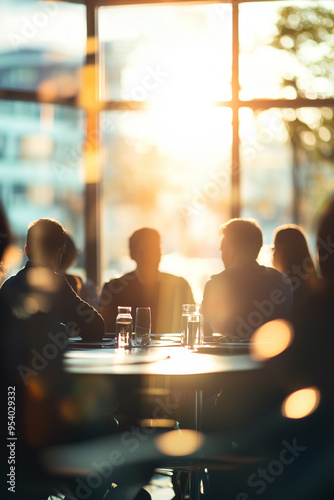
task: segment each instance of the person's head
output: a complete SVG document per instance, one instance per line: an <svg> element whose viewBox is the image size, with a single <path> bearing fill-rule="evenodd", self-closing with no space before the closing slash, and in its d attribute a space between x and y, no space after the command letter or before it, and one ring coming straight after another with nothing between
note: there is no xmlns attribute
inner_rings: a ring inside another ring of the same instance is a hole
<svg viewBox="0 0 334 500"><path fill-rule="evenodd" d="M64 249L66 241L65 236L65 232L62 226L59 222L49 219L40 219L30 224L27 234L27 242L25 248L26 254L29 260L38 265L49 267L54 270L58 270L62 253Z"/></svg>
<svg viewBox="0 0 334 500"><path fill-rule="evenodd" d="M301 266L315 272L315 270L305 234L302 228L296 225L281 225L275 231L273 241L274 248L273 249L273 266L280 271L284 273L293 272L294 266Z"/></svg>
<svg viewBox="0 0 334 500"><path fill-rule="evenodd" d="M248 261L255 261L257 258L263 243L263 237L262 232L257 222L252 219L246 219L236 218L230 220L221 226L220 231L222 237L220 249L222 259L226 268L233 265Z"/></svg>
<svg viewBox="0 0 334 500"><path fill-rule="evenodd" d="M137 269L142 277L148 276L158 271L161 258L161 241L159 232L156 230L151 228L143 227L134 232L129 239L129 244L130 256L137 264Z"/></svg>
<svg viewBox="0 0 334 500"><path fill-rule="evenodd" d="M65 239L66 241L64 250L62 253L61 260L59 268L59 271L64 272L74 263L78 252L73 240L71 236L66 232L65 233Z"/></svg>
<svg viewBox="0 0 334 500"><path fill-rule="evenodd" d="M332 198L327 204L318 221L317 240L317 249L319 265L322 276L329 281L334 282L334 199Z"/></svg>

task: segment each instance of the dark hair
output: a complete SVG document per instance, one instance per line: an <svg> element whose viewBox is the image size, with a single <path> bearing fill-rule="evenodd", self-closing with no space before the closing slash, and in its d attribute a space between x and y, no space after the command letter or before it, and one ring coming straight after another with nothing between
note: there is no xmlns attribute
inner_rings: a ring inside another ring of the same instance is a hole
<svg viewBox="0 0 334 500"><path fill-rule="evenodd" d="M5 251L8 246L12 243L13 239L10 229L7 217L3 206L1 202L0 203L0 262L1 262Z"/></svg>
<svg viewBox="0 0 334 500"><path fill-rule="evenodd" d="M279 252L281 264L284 272L290 271L294 265L297 266L303 264L308 266L309 274L312 272L316 272L313 260L310 253L305 233L301 227L292 224L280 226L275 230L274 237L274 245Z"/></svg>
<svg viewBox="0 0 334 500"><path fill-rule="evenodd" d="M317 246L320 270L323 277L331 281L334 281L334 252L332 246L334 242L334 199L332 198L327 203L318 220L317 242Z"/></svg>
<svg viewBox="0 0 334 500"><path fill-rule="evenodd" d="M220 230L220 234L228 239L238 253L243 256L252 259L256 259L263 244L263 238L262 231L257 221L250 219L234 218L221 226Z"/></svg>
<svg viewBox="0 0 334 500"><path fill-rule="evenodd" d="M160 245L161 238L159 233L156 229L145 227L144 227L137 230L130 236L129 241L129 245L130 253L131 253L136 250L137 247L140 242L140 241L147 240L151 240L153 245L154 244Z"/></svg>
<svg viewBox="0 0 334 500"><path fill-rule="evenodd" d="M66 240L65 239L65 232L61 224L55 220L43 218L45 219L40 219L30 224L27 234L27 243L29 258L31 260L35 260L42 261L47 260L49 256L53 255L55 251L64 248Z"/></svg>

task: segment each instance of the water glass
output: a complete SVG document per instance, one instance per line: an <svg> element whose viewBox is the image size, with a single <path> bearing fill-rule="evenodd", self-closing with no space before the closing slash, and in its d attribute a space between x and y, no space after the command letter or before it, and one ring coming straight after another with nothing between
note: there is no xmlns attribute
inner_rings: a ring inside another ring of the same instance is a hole
<svg viewBox="0 0 334 500"><path fill-rule="evenodd" d="M147 346L150 344L151 324L151 311L150 307L138 307L136 310L135 334L135 346Z"/></svg>
<svg viewBox="0 0 334 500"><path fill-rule="evenodd" d="M194 348L200 346L203 342L202 314L197 313L195 314L189 314L187 317L187 326L185 340L184 346L190 348Z"/></svg>
<svg viewBox="0 0 334 500"><path fill-rule="evenodd" d="M133 323L131 313L131 306L118 306L118 314L116 320L116 336L118 343L118 348L126 348L130 347L130 340L132 335Z"/></svg>
<svg viewBox="0 0 334 500"><path fill-rule="evenodd" d="M188 316L191 314L199 314L200 312L200 306L196 304L183 304L182 306L181 327L181 345L187 345L187 326Z"/></svg>

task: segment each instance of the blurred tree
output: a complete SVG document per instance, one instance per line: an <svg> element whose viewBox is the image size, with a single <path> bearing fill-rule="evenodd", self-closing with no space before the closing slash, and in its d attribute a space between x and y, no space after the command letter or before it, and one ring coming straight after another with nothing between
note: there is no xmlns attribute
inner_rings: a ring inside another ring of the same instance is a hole
<svg viewBox="0 0 334 500"><path fill-rule="evenodd" d="M279 18L276 24L277 32L273 39L271 44L274 48L284 51L290 58L293 64L286 65L290 68L282 78L282 85L287 98L326 98L334 96L334 17L333 2L328 2L328 7L324 4L305 7L291 6L282 8L279 13ZM294 190L293 217L295 222L299 223L301 196L301 175L300 166L306 159L312 164L316 165L320 162L327 162L334 163L334 116L333 109L328 107L304 108L283 110L283 119L287 128L293 151L293 184Z"/></svg>

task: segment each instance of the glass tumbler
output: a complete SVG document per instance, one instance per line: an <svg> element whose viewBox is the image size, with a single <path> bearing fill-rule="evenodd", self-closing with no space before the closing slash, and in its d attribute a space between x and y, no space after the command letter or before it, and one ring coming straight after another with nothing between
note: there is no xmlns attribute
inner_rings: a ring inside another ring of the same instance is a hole
<svg viewBox="0 0 334 500"><path fill-rule="evenodd" d="M187 345L187 326L188 316L191 314L199 314L200 312L200 306L196 304L183 304L182 306L181 327L181 345Z"/></svg>
<svg viewBox="0 0 334 500"><path fill-rule="evenodd" d="M191 348L195 348L201 345L203 342L202 315L198 313L194 314L190 313L187 317L187 327L186 332L185 347Z"/></svg>
<svg viewBox="0 0 334 500"><path fill-rule="evenodd" d="M132 335L133 323L131 313L131 306L118 306L118 314L116 320L116 336L118 343L118 348L126 348L130 347L130 340Z"/></svg>
<svg viewBox="0 0 334 500"><path fill-rule="evenodd" d="M150 307L138 307L136 310L135 334L135 346L147 346L150 344L151 324L151 311Z"/></svg>

